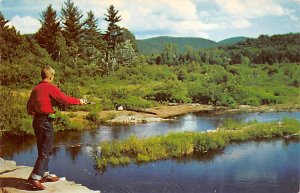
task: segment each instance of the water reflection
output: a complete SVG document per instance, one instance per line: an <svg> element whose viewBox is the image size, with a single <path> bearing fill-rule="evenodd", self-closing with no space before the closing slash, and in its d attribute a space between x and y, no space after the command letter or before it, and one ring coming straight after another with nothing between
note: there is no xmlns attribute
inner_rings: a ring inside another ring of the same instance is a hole
<svg viewBox="0 0 300 193"><path fill-rule="evenodd" d="M0 136L0 157L4 157L7 159L13 159L14 155L17 154L22 154L27 151L32 151L32 149L36 144L36 140L34 137L26 136L21 136L15 137L17 136L11 136L8 135L4 136Z"/></svg>
<svg viewBox="0 0 300 193"><path fill-rule="evenodd" d="M292 140L283 140L253 141L246 143L235 143L225 149L221 150L187 156L180 159L163 160L154 162L139 164L132 163L126 166L121 166L109 167L105 173L100 173L95 170L92 157L93 147L88 145L64 145L56 146L53 157L50 163L50 171L60 176L65 176L68 180L72 180L84 185L92 189L104 192L176 192L180 193L187 192L229 192L233 193L238 192L268 192L275 192L281 193L296 192L298 187L300 167L299 165L300 157L299 153L300 145L300 139L294 139ZM35 146L30 152L26 151L20 154L16 154L14 157L18 164L23 163L33 166L35 159L23 160L37 153Z"/></svg>
<svg viewBox="0 0 300 193"><path fill-rule="evenodd" d="M101 126L97 129L81 132L58 132L55 137L55 146L52 159L50 163L50 171L93 189L103 192L216 192L258 192L276 192L285 193L298 191L300 167L299 165L300 157L299 153L300 143L299 139L261 141L254 141L240 144L236 143L223 150L211 151L204 154L194 154L181 159L165 160L155 162L139 164L131 164L124 166L109 167L105 173L100 173L94 168L93 149L99 142L126 138L133 134L142 137L165 134L170 132L203 131L216 128L227 118L249 121L256 120L260 122L279 120L285 117L300 119L300 112L286 113L281 113L216 114L204 114L198 113L179 116L173 121L149 123L137 125ZM33 166L37 155L35 137L20 137L2 136L0 140L0 157L15 160L18 165L24 165Z"/></svg>
<svg viewBox="0 0 300 193"><path fill-rule="evenodd" d="M71 146L72 147L68 146L67 145L66 150L67 156L70 156L73 162L74 161L75 161L78 156L82 153L82 147L80 146L73 146L75 147Z"/></svg>
<svg viewBox="0 0 300 193"><path fill-rule="evenodd" d="M285 117L295 118L300 120L300 112L285 112L263 113L216 114L212 113L205 113L195 113L179 116L175 119L171 121L147 123L146 124L130 125L104 126L100 126L98 129L81 132L72 131L64 132L60 132L56 134L54 143L56 147L80 144L90 146L98 145L100 142L126 138L133 134L139 137L147 137L155 135L161 135L172 132L199 131L204 131L214 129L224 122L225 119L230 118L240 120L251 121L256 120L260 122L279 120L283 119ZM21 154L27 151L31 152L31 155L35 150L36 141L34 137L19 137L3 136L0 140L1 144L0 153L0 157L4 157L7 159L13 159L14 155ZM35 157L33 154L29 157Z"/></svg>
<svg viewBox="0 0 300 193"><path fill-rule="evenodd" d="M234 144L219 153L205 154L210 158L204 158L206 155L199 155L199 157L194 159L193 156L184 157L183 159L165 160L149 163L137 165L131 164L125 167L112 167L108 169L106 173L95 177L99 179L99 185L94 185L93 188L100 187L101 192L198 192L229 192L233 193L242 192L276 192L285 193L298 191L299 174L300 170L299 163L300 160L298 152L300 146L299 141L290 142L287 149L282 148L283 141L279 140L264 142L253 142ZM118 182L115 187L113 182Z"/></svg>

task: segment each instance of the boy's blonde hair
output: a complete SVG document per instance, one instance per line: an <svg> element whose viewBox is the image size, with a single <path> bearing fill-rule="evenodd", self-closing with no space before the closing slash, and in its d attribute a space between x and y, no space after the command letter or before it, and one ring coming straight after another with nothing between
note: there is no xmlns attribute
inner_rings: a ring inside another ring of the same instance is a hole
<svg viewBox="0 0 300 193"><path fill-rule="evenodd" d="M55 75L55 72L50 66L46 65L43 69L42 67L41 73L41 77L42 79L49 78Z"/></svg>

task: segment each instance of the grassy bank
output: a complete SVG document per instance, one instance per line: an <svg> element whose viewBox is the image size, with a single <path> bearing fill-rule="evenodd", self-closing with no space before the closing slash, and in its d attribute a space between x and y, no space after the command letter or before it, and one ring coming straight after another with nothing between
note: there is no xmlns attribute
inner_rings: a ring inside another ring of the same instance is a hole
<svg viewBox="0 0 300 193"><path fill-rule="evenodd" d="M281 122L259 123L255 122L247 123L240 123L230 120L225 123L224 128L220 128L214 132L199 132L177 133L173 133L163 136L157 136L144 139L139 139L135 136L131 136L130 138L124 140L100 143L101 151L101 156L99 157L95 156L96 166L100 169L104 169L109 165L116 165L127 164L131 162L144 162L179 157L197 152L206 152L212 150L222 149L232 142L239 142L256 139L265 139L279 137L284 137L299 136L300 132L300 122L293 119L285 119Z"/></svg>
<svg viewBox="0 0 300 193"><path fill-rule="evenodd" d="M282 111L299 111L300 107L299 105L291 104L282 104L270 105L252 106L246 105L236 108L199 104L182 104L171 106L161 104L154 107L148 108L138 111L130 111L102 110L102 102L95 105L91 105L75 107L75 109L66 109L69 111L63 111L61 112L57 109L59 116L54 122L54 126L55 132L62 131L73 130L80 131L97 127L101 124L127 124L144 123L150 121L157 121L161 118L165 118L193 112L233 113L259 112ZM26 103L29 97L30 91L25 90L19 91L14 91L7 89L1 89L0 96L3 102L0 111L0 134L21 135L34 135L32 127L32 117L26 114Z"/></svg>
<svg viewBox="0 0 300 193"><path fill-rule="evenodd" d="M69 116L65 115L55 123L57 130L81 130L105 121L115 116L114 112L109 115L100 115L102 111L114 110L117 106L121 105L127 110L154 114L161 118L203 110L220 110L237 109L245 112L252 111L269 111L270 107L274 111L289 111L295 109L300 109L300 96L299 87L300 67L299 63L285 63L275 64L271 66L266 64L254 65L247 65L243 64L222 66L218 65L189 63L184 65L175 66L153 65L142 63L134 67L122 67L106 76L98 76L93 78L89 76L76 76L72 73L68 76L58 73L55 82L65 94L79 98L85 97L89 100L96 103L96 105L74 106L65 110L74 113ZM26 105L31 89L38 81L38 76L33 77L29 76L32 80L23 85L21 81L5 81L9 85L0 85L0 96L2 100L2 105L0 109L0 132L20 135L33 134L31 127L31 117L26 114ZM76 112L85 112L88 116L83 117ZM191 102L203 105L191 107ZM171 107L166 105L171 104L185 105ZM239 109L240 105L248 106L248 108ZM58 65L53 68L59 69ZM23 77L15 75L14 77Z"/></svg>

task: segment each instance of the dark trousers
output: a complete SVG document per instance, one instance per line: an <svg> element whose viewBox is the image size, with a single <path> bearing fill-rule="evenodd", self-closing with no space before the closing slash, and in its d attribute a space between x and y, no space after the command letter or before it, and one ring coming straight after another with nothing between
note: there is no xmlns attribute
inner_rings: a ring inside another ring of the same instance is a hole
<svg viewBox="0 0 300 193"><path fill-rule="evenodd" d="M48 164L53 150L53 146L54 132L52 124L52 119L47 116L49 115L39 115L39 114L34 116L33 123L33 127L37 141L38 158L36 160L34 168L30 177L36 180L38 180L42 177L43 177L44 173L49 171L48 168Z"/></svg>

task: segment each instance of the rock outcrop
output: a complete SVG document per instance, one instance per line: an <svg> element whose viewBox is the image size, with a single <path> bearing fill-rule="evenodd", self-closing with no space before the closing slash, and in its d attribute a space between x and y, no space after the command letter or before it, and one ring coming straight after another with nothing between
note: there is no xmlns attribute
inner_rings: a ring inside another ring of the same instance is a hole
<svg viewBox="0 0 300 193"><path fill-rule="evenodd" d="M4 160L0 158L0 193L20 193L37 192L32 187L27 181L27 179L31 172L33 168L28 166L17 166L16 163L17 162ZM64 178L60 178L60 180L56 182L48 183L44 183L46 189L42 191L37 191L43 193L74 193L100 193L100 191L93 191L84 186L75 183L70 181L68 181Z"/></svg>

